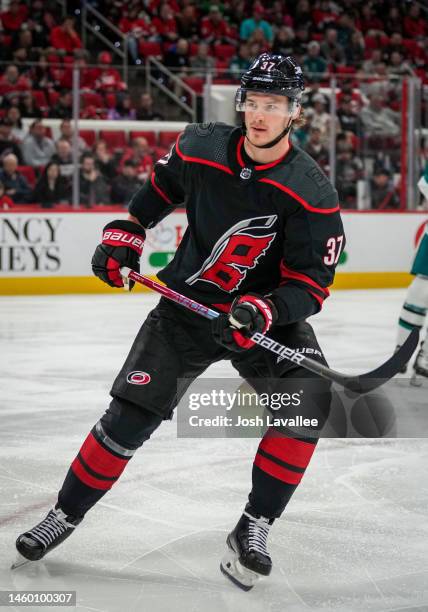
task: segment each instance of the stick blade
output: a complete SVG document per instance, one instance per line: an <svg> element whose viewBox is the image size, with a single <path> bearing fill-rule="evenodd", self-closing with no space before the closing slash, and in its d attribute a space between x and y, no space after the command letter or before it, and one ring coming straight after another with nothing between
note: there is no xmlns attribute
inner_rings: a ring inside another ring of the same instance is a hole
<svg viewBox="0 0 428 612"><path fill-rule="evenodd" d="M353 393L362 394L373 390L380 386L396 375L408 362L417 348L419 341L419 331L414 329L400 348L384 363L376 369L372 371L362 375L351 377L346 377L343 383L345 388Z"/></svg>

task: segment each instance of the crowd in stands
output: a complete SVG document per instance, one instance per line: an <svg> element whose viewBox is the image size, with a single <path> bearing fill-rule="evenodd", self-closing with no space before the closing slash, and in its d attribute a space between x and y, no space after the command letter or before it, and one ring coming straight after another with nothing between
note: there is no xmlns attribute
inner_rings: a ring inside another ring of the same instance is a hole
<svg viewBox="0 0 428 612"><path fill-rule="evenodd" d="M344 208L356 206L356 181L368 177L378 208L400 207L396 182L400 171L400 113L402 102L402 76L417 76L428 86L428 13L421 4L398 0L340 0L272 0L227 0L214 4L189 0L127 0L96 0L95 7L126 35L130 61L143 65L148 55L155 55L200 94L207 73L211 73L215 82L236 84L242 72L261 51L271 51L294 56L303 67L309 85L305 93L305 124L294 130L293 141L305 149L329 172L331 136L329 77L337 74L339 92L336 97L336 181ZM150 94L144 91L138 99L129 91L120 71L114 67L112 53L105 51L91 53L83 47L79 25L73 16L61 16L61 6L53 0L11 0L0 15L0 162L3 197L30 202L45 192L48 204L60 195L60 202L70 201L70 167L72 100L72 66L80 68L81 118L122 120L164 120ZM80 137L82 202L86 205L127 200L126 193L147 175L149 166L157 154L156 147L136 141L112 148L101 141L88 143ZM43 117L64 119L61 138L54 143L43 125ZM20 176L19 168L31 165L34 169L31 185ZM22 118L35 119L28 133L23 128ZM422 97L423 119L427 119L426 99Z"/></svg>
<svg viewBox="0 0 428 612"><path fill-rule="evenodd" d="M59 129L59 137L54 141L51 129L46 127L42 119L33 119L27 134L22 130L16 132L20 138L14 136L14 127L10 119L0 119L0 210L29 203L38 204L45 208L52 208L55 204L70 205L72 198L72 185L74 162L72 150L74 137L72 124L69 119L62 120ZM76 138L80 168L80 201L82 206L88 208L99 205L119 204L126 207L131 197L151 174L154 161L167 153L169 146L178 134L174 132L164 132L158 144L155 132L132 132L129 141L124 137L124 132L102 131L98 139L94 130L82 130Z"/></svg>

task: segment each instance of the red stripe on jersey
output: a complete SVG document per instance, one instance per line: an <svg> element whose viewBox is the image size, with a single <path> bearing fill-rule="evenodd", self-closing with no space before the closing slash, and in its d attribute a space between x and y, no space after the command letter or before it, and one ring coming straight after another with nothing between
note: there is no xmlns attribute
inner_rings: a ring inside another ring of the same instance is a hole
<svg viewBox="0 0 428 612"><path fill-rule="evenodd" d="M308 465L317 445L292 438L282 436L269 430L259 444L259 448L282 461L300 468L306 468Z"/></svg>
<svg viewBox="0 0 428 612"><path fill-rule="evenodd" d="M86 485L92 488L102 490L109 490L115 482L113 481L107 481L98 479L88 473L80 462L77 456L71 465L71 469L77 478Z"/></svg>
<svg viewBox="0 0 428 612"><path fill-rule="evenodd" d="M323 298L317 294L310 290L307 290L309 294L310 294L317 300L321 307L323 306L323 303L325 298Z"/></svg>
<svg viewBox="0 0 428 612"><path fill-rule="evenodd" d="M299 484L303 476L303 475L296 472L291 471L286 468L275 463L275 462L268 459L257 453L253 463L263 471L271 476L288 484L296 485Z"/></svg>
<svg viewBox="0 0 428 612"><path fill-rule="evenodd" d="M172 202L168 196L156 185L155 178L155 172L153 171L151 175L151 184L154 189L162 199L168 203L168 204L172 204Z"/></svg>
<svg viewBox="0 0 428 612"><path fill-rule="evenodd" d="M331 214L340 210L339 204L335 208L321 209L315 207L310 204L291 189L277 182L267 178L259 179L259 182L263 182L271 185L283 191L292 197L302 205L306 209L312 212L320 214Z"/></svg>
<svg viewBox="0 0 428 612"><path fill-rule="evenodd" d="M211 166L221 170L233 176L233 171L228 167L217 163L212 161L201 158L188 156L183 153L179 148L179 141L181 134L177 137L176 146L176 150L181 159L188 162L199 163L205 165Z"/></svg>
<svg viewBox="0 0 428 612"><path fill-rule="evenodd" d="M119 477L128 463L128 459L122 459L112 454L103 447L100 444L95 438L92 433L89 433L80 450L80 453L83 459L87 464L89 468L103 476L112 477Z"/></svg>
<svg viewBox="0 0 428 612"><path fill-rule="evenodd" d="M328 288L322 287L317 283L310 277L300 272L295 271L290 269L284 264L284 260L281 260L280 265L280 270L281 278L285 280L291 279L292 280L298 280L313 287L322 293L327 298L330 294Z"/></svg>
<svg viewBox="0 0 428 612"><path fill-rule="evenodd" d="M268 169L273 167L280 163L288 154L292 150L292 146L290 142L290 146L286 153L283 156L276 160L267 164L253 166L255 170L260 171ZM245 137L241 136L237 146L237 159L239 164L242 168L245 167L244 162L242 156L242 148L244 141Z"/></svg>

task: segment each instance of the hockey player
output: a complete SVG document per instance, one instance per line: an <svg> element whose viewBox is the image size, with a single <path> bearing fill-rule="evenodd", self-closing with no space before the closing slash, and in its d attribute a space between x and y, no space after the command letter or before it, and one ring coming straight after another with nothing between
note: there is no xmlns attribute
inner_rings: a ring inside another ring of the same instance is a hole
<svg viewBox="0 0 428 612"><path fill-rule="evenodd" d="M408 289L406 297L399 317L397 339L397 349L403 344L412 330L415 329L421 330L425 323L428 311L428 222L416 252L412 267L411 272L415 277ZM422 385L423 378L428 378L428 328L424 340L421 341L420 348L413 365L413 372L410 380L411 384L418 386ZM428 200L428 162L424 173L418 183L419 188L424 197ZM405 373L406 369L402 372Z"/></svg>
<svg viewBox="0 0 428 612"><path fill-rule="evenodd" d="M157 275L170 287L223 312L213 323L163 298L143 323L124 365L113 384L111 405L92 429L70 467L54 507L42 522L18 537L16 546L23 558L37 561L71 534L86 514L116 482L134 453L171 414L188 385L212 363L225 359L261 393L284 388L302 377L319 385L314 408L320 416L329 414L330 383L283 359L277 359L252 343L248 336L257 330L326 364L311 326L305 320L320 310L329 290L344 241L336 190L313 160L289 141L290 129L301 113L300 100L304 87L302 71L292 58L262 53L243 76L236 97L236 107L243 117L242 128L219 123L190 124L167 155L156 163L152 176L131 200L129 221L112 221L105 228L92 262L94 274L113 287L122 287L121 265L137 270L147 228L152 228L177 206L186 204L189 226L171 263ZM301 480L316 447L316 436L300 437L270 428L261 441L253 464L252 487L245 510L227 540L228 551L220 566L223 572L245 590L251 588L258 578L270 574L272 565L267 546L267 535L275 519L279 518ZM187 380L177 389L177 379Z"/></svg>

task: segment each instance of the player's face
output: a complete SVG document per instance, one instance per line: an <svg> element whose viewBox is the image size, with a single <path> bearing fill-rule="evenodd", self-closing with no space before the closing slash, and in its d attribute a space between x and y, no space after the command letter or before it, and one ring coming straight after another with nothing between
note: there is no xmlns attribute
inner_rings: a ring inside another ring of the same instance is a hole
<svg viewBox="0 0 428 612"><path fill-rule="evenodd" d="M290 120L290 113L287 98L283 96L267 94L252 94L247 94L245 102L245 121L247 132L250 142L258 145L262 145L271 141L281 133Z"/></svg>

